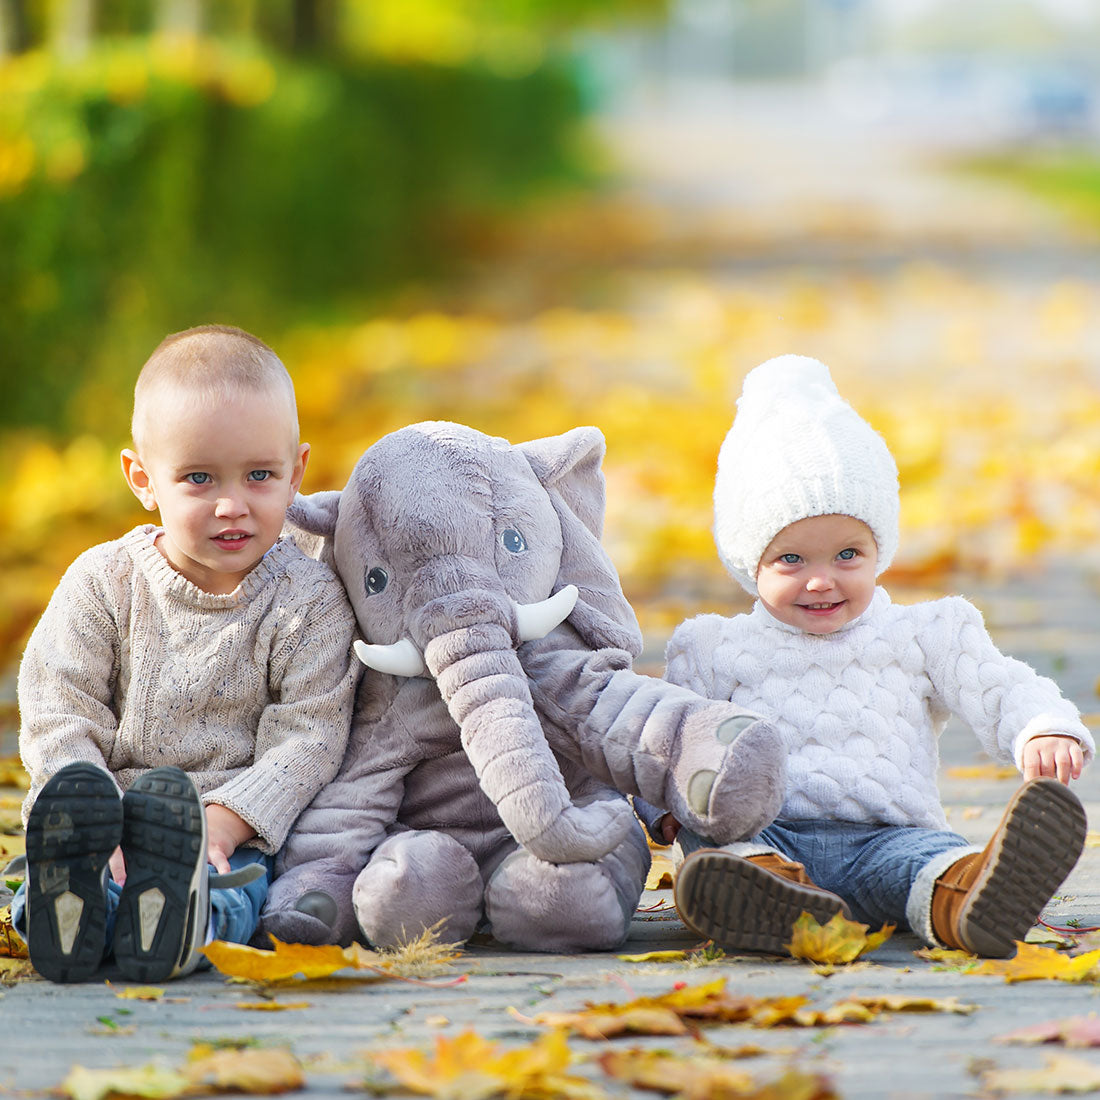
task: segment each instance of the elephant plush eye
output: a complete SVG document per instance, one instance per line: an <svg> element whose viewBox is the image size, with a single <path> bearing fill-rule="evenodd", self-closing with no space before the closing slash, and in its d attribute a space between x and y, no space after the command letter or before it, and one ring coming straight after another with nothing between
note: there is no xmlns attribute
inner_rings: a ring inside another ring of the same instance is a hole
<svg viewBox="0 0 1100 1100"><path fill-rule="evenodd" d="M388 575L386 571L380 567L375 567L370 569L366 576L366 590L368 595L377 594L384 590L388 582Z"/></svg>
<svg viewBox="0 0 1100 1100"><path fill-rule="evenodd" d="M501 542L505 549L512 553L517 554L527 550L527 543L521 534L516 529L507 529L501 533Z"/></svg>

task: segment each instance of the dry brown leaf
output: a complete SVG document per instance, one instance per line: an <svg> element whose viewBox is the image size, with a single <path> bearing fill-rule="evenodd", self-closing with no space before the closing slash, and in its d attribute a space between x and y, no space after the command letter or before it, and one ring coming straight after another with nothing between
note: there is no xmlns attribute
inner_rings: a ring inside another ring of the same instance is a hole
<svg viewBox="0 0 1100 1100"><path fill-rule="evenodd" d="M300 1064L290 1051L282 1048L222 1050L190 1060L182 1071L195 1090L208 1091L216 1095L228 1092L255 1095L274 1095L305 1088L306 1080Z"/></svg>
<svg viewBox="0 0 1100 1100"><path fill-rule="evenodd" d="M563 1100L605 1100L605 1093L590 1081L567 1073L573 1057L561 1032L550 1032L523 1049L504 1051L475 1032L466 1031L452 1039L437 1037L433 1055L414 1048L393 1049L370 1054L372 1061L393 1075L402 1086L417 1094L456 1100L488 1100L497 1096L520 1100L525 1097L556 1098Z"/></svg>
<svg viewBox="0 0 1100 1100"><path fill-rule="evenodd" d="M847 963L878 948L891 936L895 926L888 924L875 933L868 934L868 926L845 918L839 911L823 926L809 912L803 912L794 924L789 950L793 957L826 964Z"/></svg>
<svg viewBox="0 0 1100 1100"><path fill-rule="evenodd" d="M1080 1058L1064 1054L1056 1054L1048 1058L1043 1069L1021 1069L989 1070L979 1075L983 1090L995 1093L1087 1093L1100 1089L1100 1066Z"/></svg>
<svg viewBox="0 0 1100 1100"><path fill-rule="evenodd" d="M975 974L1003 976L1009 984L1020 981L1050 979L1071 982L1089 981L1093 971L1100 965L1100 949L1075 956L1068 956L1056 950L1022 942L1017 942L1017 954L1010 959L984 960L970 972Z"/></svg>
<svg viewBox="0 0 1100 1100"><path fill-rule="evenodd" d="M723 1058L695 1054L684 1056L663 1052L636 1049L622 1052L611 1051L599 1056L598 1063L606 1074L633 1087L677 1095L680 1100L711 1100L718 1097L741 1100L835 1100L836 1094L827 1078L791 1069L769 1083L758 1084L750 1074L731 1066Z"/></svg>

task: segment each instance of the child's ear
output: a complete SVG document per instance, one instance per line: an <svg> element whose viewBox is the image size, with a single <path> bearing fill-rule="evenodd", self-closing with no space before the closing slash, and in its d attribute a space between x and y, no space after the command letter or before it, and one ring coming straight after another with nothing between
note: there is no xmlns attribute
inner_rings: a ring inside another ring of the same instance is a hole
<svg viewBox="0 0 1100 1100"><path fill-rule="evenodd" d="M306 443L299 444L297 457L291 478L291 490L288 498L292 500L298 491L304 476L310 453L310 444Z"/></svg>
<svg viewBox="0 0 1100 1100"><path fill-rule="evenodd" d="M157 507L155 491L148 473L136 452L125 448L121 453L122 470L128 486L146 510L155 511Z"/></svg>

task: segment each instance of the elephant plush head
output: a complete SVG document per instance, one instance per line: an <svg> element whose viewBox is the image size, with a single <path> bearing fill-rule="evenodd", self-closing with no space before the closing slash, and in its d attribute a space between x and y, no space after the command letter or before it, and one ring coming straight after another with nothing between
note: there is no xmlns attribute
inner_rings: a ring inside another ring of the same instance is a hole
<svg viewBox="0 0 1100 1100"><path fill-rule="evenodd" d="M297 498L287 516L292 524L325 539L324 556L332 562L347 590L365 640L356 647L362 661L378 671L398 676L432 675L462 735L462 744L511 833L538 855L557 861L597 858L620 841L628 819L610 829L605 811L571 806L557 765L545 742L515 649L525 641L544 636L565 620L589 648L616 647L637 655L642 644L635 616L622 593L616 571L599 543L604 511L603 437L596 428L576 428L564 434L517 445L450 422L427 422L406 427L380 439L363 454L343 491Z"/></svg>

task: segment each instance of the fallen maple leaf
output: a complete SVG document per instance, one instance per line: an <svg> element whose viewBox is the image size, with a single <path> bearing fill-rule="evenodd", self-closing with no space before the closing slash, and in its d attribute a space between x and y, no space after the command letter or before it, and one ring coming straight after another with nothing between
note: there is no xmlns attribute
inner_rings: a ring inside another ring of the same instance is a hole
<svg viewBox="0 0 1100 1100"><path fill-rule="evenodd" d="M793 957L826 964L847 963L880 947L893 933L895 925L885 925L878 932L869 934L867 925L846 919L841 913L837 913L823 926L809 912L803 912L796 921L792 930L792 938L788 948Z"/></svg>
<svg viewBox="0 0 1100 1100"><path fill-rule="evenodd" d="M683 961L689 957L689 952L685 950L664 950L637 954L616 956L619 960L633 963Z"/></svg>
<svg viewBox="0 0 1100 1100"><path fill-rule="evenodd" d="M182 1070L194 1090L215 1093L236 1092L254 1095L271 1095L302 1089L305 1085L305 1077L300 1064L290 1051L282 1048L221 1050L194 1058Z"/></svg>
<svg viewBox="0 0 1100 1100"><path fill-rule="evenodd" d="M200 950L219 971L231 977L268 982L284 980L301 976L307 979L328 976L342 969L356 968L361 964L352 950L333 945L316 946L284 943L271 936L274 950L268 951L223 941L214 941Z"/></svg>
<svg viewBox="0 0 1100 1100"><path fill-rule="evenodd" d="M653 891L672 887L675 870L675 865L669 857L661 853L653 852L651 864L645 883L645 889Z"/></svg>
<svg viewBox="0 0 1100 1100"><path fill-rule="evenodd" d="M0 910L0 957L19 959L26 959L30 956L25 942L14 930L11 921L10 905L5 905Z"/></svg>
<svg viewBox="0 0 1100 1100"><path fill-rule="evenodd" d="M146 1001L155 1001L163 999L165 994L165 988L150 986L129 986L119 990L115 990L111 983L105 983L115 992L115 996L119 999L132 999Z"/></svg>
<svg viewBox="0 0 1100 1100"><path fill-rule="evenodd" d="M851 1001L865 1006L876 1011L897 1012L941 1012L964 1015L977 1011L977 1005L960 1002L956 997L940 998L918 997L902 995L878 995L850 998Z"/></svg>
<svg viewBox="0 0 1100 1100"><path fill-rule="evenodd" d="M954 970L960 972L970 972L982 962L979 958L963 950L943 948L931 948L925 947L914 952L915 956L941 965L934 968L940 970Z"/></svg>
<svg viewBox="0 0 1100 1100"><path fill-rule="evenodd" d="M622 1052L612 1051L599 1056L598 1064L607 1075L634 1087L678 1095L679 1100L710 1100L716 1096L748 1100L835 1100L836 1094L828 1080L818 1075L809 1075L796 1070L789 1070L776 1080L758 1086L752 1075L730 1066L724 1058L694 1054L685 1056L665 1052L636 1050Z"/></svg>
<svg viewBox="0 0 1100 1100"><path fill-rule="evenodd" d="M430 1055L414 1047L382 1051L370 1055L373 1062L387 1071L406 1088L418 1094L456 1100L487 1100L497 1096L520 1100L525 1097L559 1097L563 1100L604 1100L604 1092L587 1079L566 1073L573 1059L563 1033L551 1032L525 1048L501 1052L498 1046L472 1031L466 1031L451 1039L441 1036L436 1039L434 1054Z"/></svg>
<svg viewBox="0 0 1100 1100"><path fill-rule="evenodd" d="M80 1065L74 1065L56 1091L71 1100L104 1100L108 1097L141 1097L150 1100L162 1100L187 1095L191 1087L191 1081L179 1072L165 1067L149 1064L137 1067L120 1067L104 1069L89 1069Z"/></svg>
<svg viewBox="0 0 1100 1100"><path fill-rule="evenodd" d="M1069 956L1052 949L1017 941L1017 954L1009 959L985 960L971 971L975 974L1003 976L1008 983L1021 981L1049 979L1071 982L1079 982L1089 979L1092 972L1100 963L1100 949L1076 956Z"/></svg>
<svg viewBox="0 0 1100 1100"><path fill-rule="evenodd" d="M1100 1090L1100 1067L1086 1060L1065 1054L1056 1054L1048 1058L1044 1068L1039 1070L1029 1069L988 1070L979 1075L983 1090L996 1093L1024 1092L1029 1093L1084 1093Z"/></svg>
<svg viewBox="0 0 1100 1100"><path fill-rule="evenodd" d="M1094 1013L1089 1015L1039 1023L1025 1027L995 1038L996 1042L1026 1044L1059 1043L1068 1047L1100 1047L1100 1019Z"/></svg>

